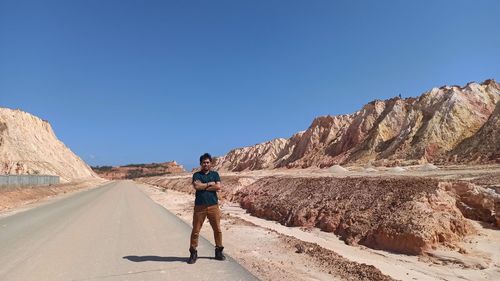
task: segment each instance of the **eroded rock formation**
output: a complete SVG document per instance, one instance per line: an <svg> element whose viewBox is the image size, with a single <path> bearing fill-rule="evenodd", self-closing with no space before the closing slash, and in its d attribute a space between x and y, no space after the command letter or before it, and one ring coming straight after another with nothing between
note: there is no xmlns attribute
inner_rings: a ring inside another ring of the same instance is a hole
<svg viewBox="0 0 500 281"><path fill-rule="evenodd" d="M361 244L374 248L409 254L420 254L438 245L446 245L451 246L468 234L474 233L474 229L458 209L456 199L439 186L439 181L419 178L365 178L311 178L265 178L243 189L237 193L241 206L256 216L277 221L288 226L317 227L328 232L334 232L349 244Z"/></svg>
<svg viewBox="0 0 500 281"><path fill-rule="evenodd" d="M383 101L379 100L368 103L360 110L350 115L326 116L316 118L308 129L295 135L288 139L278 139L253 146L235 149L223 156L218 158L216 168L223 170L237 171L291 167L305 168L313 166L322 167L338 164L367 163L386 165L398 165L445 161L455 161L460 158L463 162L473 161L482 163L498 159L500 152L499 130L500 110L495 108L500 98L500 85L491 79L481 83L470 83L463 87L456 86L435 88L417 98L395 98Z"/></svg>
<svg viewBox="0 0 500 281"><path fill-rule="evenodd" d="M480 163L493 161L500 164L500 103L497 103L496 108L487 121L476 134L471 137L466 139L449 153L448 161L451 162Z"/></svg>

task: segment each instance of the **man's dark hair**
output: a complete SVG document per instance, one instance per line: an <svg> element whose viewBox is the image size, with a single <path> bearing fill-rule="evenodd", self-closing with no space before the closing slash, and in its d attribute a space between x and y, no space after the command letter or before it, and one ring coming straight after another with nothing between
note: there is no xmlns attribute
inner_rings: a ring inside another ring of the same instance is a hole
<svg viewBox="0 0 500 281"><path fill-rule="evenodd" d="M208 153L206 153L201 156L200 157L200 164L206 159L207 159L211 160L209 161L212 162L212 156Z"/></svg>

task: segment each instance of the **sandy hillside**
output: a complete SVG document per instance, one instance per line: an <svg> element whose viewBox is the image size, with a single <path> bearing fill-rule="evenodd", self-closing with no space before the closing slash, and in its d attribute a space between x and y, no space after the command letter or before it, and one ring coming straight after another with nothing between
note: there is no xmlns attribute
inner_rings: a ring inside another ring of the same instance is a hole
<svg viewBox="0 0 500 281"><path fill-rule="evenodd" d="M68 182L80 179L97 177L87 164L60 141L56 136L48 122L26 112L4 108L0 108L0 174L32 174L55 175L60 176L61 182Z"/></svg>

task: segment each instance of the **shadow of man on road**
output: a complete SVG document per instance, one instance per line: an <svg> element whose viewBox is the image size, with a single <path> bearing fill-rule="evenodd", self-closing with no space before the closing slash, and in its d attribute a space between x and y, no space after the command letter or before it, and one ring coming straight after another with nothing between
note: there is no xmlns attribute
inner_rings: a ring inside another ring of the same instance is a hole
<svg viewBox="0 0 500 281"><path fill-rule="evenodd" d="M188 258L189 257L177 257L169 256L165 257L157 256L124 256L123 259L126 259L133 262L156 261L161 262L187 262ZM213 259L213 257L197 257L200 259Z"/></svg>

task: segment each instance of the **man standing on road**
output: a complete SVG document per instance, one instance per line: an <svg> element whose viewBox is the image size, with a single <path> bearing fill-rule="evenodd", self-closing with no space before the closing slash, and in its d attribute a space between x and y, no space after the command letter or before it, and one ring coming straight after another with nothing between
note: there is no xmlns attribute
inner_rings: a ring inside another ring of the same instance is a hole
<svg viewBox="0 0 500 281"><path fill-rule="evenodd" d="M215 243L215 259L220 260L225 260L225 257L222 252L224 248L222 245L222 233L220 223L221 212L218 203L217 191L221 190L221 186L219 174L215 171L211 171L212 158L210 154L206 153L200 157L200 162L201 170L193 174L192 181L193 188L196 190L194 211L193 218L193 227L190 242L190 256L188 260L188 264L194 264L197 259L197 249L200 230L207 216L214 233Z"/></svg>

